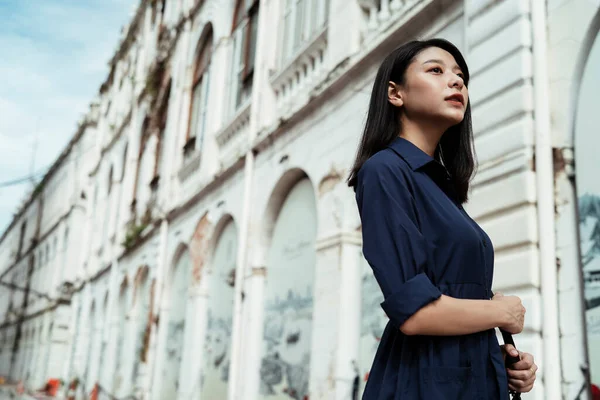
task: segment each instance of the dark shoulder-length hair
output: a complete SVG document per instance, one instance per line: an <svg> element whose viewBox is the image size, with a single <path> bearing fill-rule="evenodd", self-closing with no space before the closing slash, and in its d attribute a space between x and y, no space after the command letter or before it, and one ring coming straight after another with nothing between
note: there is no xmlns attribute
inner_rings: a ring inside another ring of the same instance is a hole
<svg viewBox="0 0 600 400"><path fill-rule="evenodd" d="M388 101L388 88L390 80L401 85L405 82L406 70L420 52L430 47L437 47L447 51L452 55L464 74L464 83L468 86L469 78L469 73L467 65L460 51L451 43L443 39L431 39L423 41L411 41L399 47L386 57L378 70L373 87L366 122L356 157L347 182L349 186L355 188L357 183L357 174L362 166L372 155L385 148L400 134L402 129L399 116L400 108L393 105ZM444 165L451 177L460 202L466 202L468 195L469 184L475 170L475 158L473 142L470 101L466 109L462 122L449 128L443 135L434 154L434 158Z"/></svg>

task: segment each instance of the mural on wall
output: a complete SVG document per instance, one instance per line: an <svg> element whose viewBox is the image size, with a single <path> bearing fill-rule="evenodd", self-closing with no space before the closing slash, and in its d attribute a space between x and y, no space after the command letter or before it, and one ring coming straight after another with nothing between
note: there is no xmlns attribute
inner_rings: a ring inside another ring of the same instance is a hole
<svg viewBox="0 0 600 400"><path fill-rule="evenodd" d="M237 232L234 222L230 221L222 232L216 245L212 262L212 271L209 282L209 299L206 332L203 355L204 361L201 373L200 382L202 389L202 399L227 399L229 363L230 365L232 323L234 292L234 278L237 254Z"/></svg>
<svg viewBox="0 0 600 400"><path fill-rule="evenodd" d="M266 400L308 400L309 373L312 326L314 271L316 259L315 245L317 226L316 208L314 191L309 180L304 178L290 192L282 206L275 224L267 260L267 280L265 292L265 313L261 370L260 397Z"/></svg>
<svg viewBox="0 0 600 400"><path fill-rule="evenodd" d="M169 311L167 329L167 339L165 343L165 356L162 376L163 378L161 399L176 399L179 386L179 376L183 352L185 329L186 306L188 301L188 283L190 279L190 273L191 259L188 251L186 249L180 257L174 269L171 282Z"/></svg>
<svg viewBox="0 0 600 400"><path fill-rule="evenodd" d="M577 171L576 175L578 198L581 264L584 284L585 314L587 329L588 355L591 381L596 387L600 387L600 181L598 177L599 166L597 155L597 150L600 146L600 137L599 133L600 117L597 111L597 94L600 90L600 76L597 72L600 68L600 34L595 40L588 58L582 78L575 119L575 150Z"/></svg>
<svg viewBox="0 0 600 400"><path fill-rule="evenodd" d="M369 374L375 354L388 319L380 305L384 299L380 288L367 261L363 257L361 252L360 256L363 261L361 284L361 293L362 297L361 306L361 324L360 351L359 355L360 359L359 366L360 389L361 397Z"/></svg>

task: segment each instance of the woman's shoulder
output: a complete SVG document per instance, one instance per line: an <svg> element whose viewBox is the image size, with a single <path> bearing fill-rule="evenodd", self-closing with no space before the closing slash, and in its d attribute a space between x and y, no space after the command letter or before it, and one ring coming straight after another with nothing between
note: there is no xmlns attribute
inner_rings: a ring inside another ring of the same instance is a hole
<svg viewBox="0 0 600 400"><path fill-rule="evenodd" d="M359 176L370 176L387 177L402 178L406 179L412 170L409 167L407 163L392 150L387 148L378 152L372 156L364 163L359 172Z"/></svg>

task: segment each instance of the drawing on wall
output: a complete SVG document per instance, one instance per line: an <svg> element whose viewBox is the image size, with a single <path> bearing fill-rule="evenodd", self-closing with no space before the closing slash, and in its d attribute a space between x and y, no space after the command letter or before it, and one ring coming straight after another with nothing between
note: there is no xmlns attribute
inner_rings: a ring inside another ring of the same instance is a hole
<svg viewBox="0 0 600 400"><path fill-rule="evenodd" d="M314 192L310 180L306 179L297 184L289 193L277 217L267 260L267 273L265 293L265 305L262 358L260 370L260 397L266 400L308 400L311 356L311 344L313 308L314 273L316 258L315 246L317 222Z"/></svg>
<svg viewBox="0 0 600 400"><path fill-rule="evenodd" d="M232 318L215 318L212 314L211 310L208 311L207 331L204 348L205 368L203 369L202 384L205 389L209 383L206 378L211 375L209 371L212 370L213 374L217 380L226 383L228 380L231 332L232 322Z"/></svg>
<svg viewBox="0 0 600 400"><path fill-rule="evenodd" d="M283 393L290 399L303 400L308 391L308 386L310 354L310 339L312 324L312 286L307 286L303 295L290 289L286 298L282 299L278 297L268 303L266 307L264 333L265 350L261 366L261 395L276 396L278 392Z"/></svg>
<svg viewBox="0 0 600 400"><path fill-rule="evenodd" d="M581 263L586 311L585 316L586 321L588 354L591 383L600 388L600 181L598 177L599 165L597 150L600 146L600 137L598 129L600 125L600 115L597 111L597 94L600 90L600 75L596 72L600 70L600 35L597 35L589 53L580 83L580 90L576 107L574 140L575 138L575 163L577 170L576 176L578 201Z"/></svg>
<svg viewBox="0 0 600 400"><path fill-rule="evenodd" d="M587 310L595 309L600 307L600 196L588 194L579 198L580 250L581 248L581 260L583 271L585 304ZM592 322L594 322L593 326L587 326L596 333L600 333L600 319Z"/></svg>
<svg viewBox="0 0 600 400"><path fill-rule="evenodd" d="M232 324L234 292L234 280L237 252L237 233L235 225L232 220L224 229L215 248L212 264L212 269L209 282L209 296L206 331L203 348L203 366L201 370L200 383L202 390L202 399L226 399L228 394L229 367L230 363Z"/></svg>
<svg viewBox="0 0 600 400"><path fill-rule="evenodd" d="M579 198L578 204L579 210L580 246L583 282L588 343L588 354L590 361L592 383L600 387L600 195L585 194Z"/></svg>
<svg viewBox="0 0 600 400"><path fill-rule="evenodd" d="M363 267L361 287L361 323L359 375L361 396L369 374L375 354L388 319L380 305L384 299L380 288L367 261L363 259Z"/></svg>

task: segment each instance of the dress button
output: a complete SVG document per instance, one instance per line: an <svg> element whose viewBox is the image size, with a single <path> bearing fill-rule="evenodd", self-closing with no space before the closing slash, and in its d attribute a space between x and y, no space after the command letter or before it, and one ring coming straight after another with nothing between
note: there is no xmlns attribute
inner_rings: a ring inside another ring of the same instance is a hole
<svg viewBox="0 0 600 400"><path fill-rule="evenodd" d="M487 245L486 241L483 241L483 246L486 247L487 247Z"/></svg>

